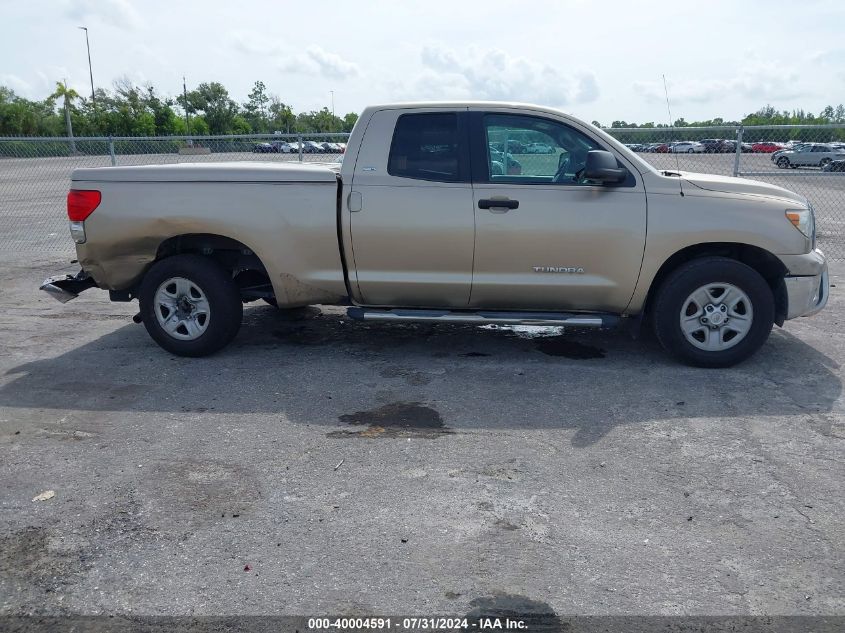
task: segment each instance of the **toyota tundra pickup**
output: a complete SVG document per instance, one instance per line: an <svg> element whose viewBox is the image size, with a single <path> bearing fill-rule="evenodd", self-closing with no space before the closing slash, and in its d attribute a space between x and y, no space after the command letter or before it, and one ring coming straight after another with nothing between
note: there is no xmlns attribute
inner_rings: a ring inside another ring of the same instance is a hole
<svg viewBox="0 0 845 633"><path fill-rule="evenodd" d="M202 356L218 351L237 335L245 302L263 299L283 309L318 304L347 305L350 318L367 320L546 325L582 328L625 326L636 333L645 321L668 352L687 364L724 368L746 359L764 344L774 324L820 311L827 303L829 286L825 256L815 246L814 211L808 199L782 188L746 179L656 169L601 130L554 109L511 103L396 103L366 108L353 129L342 164L256 162L75 169L66 207L81 269L77 276L48 279L41 288L63 301L92 286L108 290L112 301L139 300L139 319L157 344L177 355ZM552 148L549 153L525 153L526 146Z"/></svg>

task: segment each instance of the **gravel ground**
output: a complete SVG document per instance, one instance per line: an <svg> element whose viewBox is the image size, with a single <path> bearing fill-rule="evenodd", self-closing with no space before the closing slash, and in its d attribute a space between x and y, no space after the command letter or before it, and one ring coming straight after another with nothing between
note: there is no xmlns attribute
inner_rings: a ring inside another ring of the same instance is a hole
<svg viewBox="0 0 845 633"><path fill-rule="evenodd" d="M346 322L335 308L294 321L269 306L249 307L236 343L211 359L174 358L153 344L141 326L131 323L135 305L110 303L95 290L64 306L36 290L39 281L62 266L7 256L0 276L0 614L104 614L138 615L467 613L480 604L540 604L557 614L845 614L843 447L845 443L841 366L845 359L842 288L845 266L832 266L833 292L827 311L776 330L757 357L732 370L708 371L680 366L665 357L652 339L634 341L619 333L493 330L467 326L381 325ZM55 491L52 499L32 501L44 491Z"/></svg>

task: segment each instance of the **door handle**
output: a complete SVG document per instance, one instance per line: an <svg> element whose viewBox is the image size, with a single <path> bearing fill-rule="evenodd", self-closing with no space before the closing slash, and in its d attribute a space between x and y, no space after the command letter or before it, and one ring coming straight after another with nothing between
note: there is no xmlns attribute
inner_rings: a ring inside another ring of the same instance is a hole
<svg viewBox="0 0 845 633"><path fill-rule="evenodd" d="M517 209L519 206L519 201L505 198L492 198L490 199L480 199L478 202L478 208L483 209L491 210L498 209L502 209L506 210Z"/></svg>

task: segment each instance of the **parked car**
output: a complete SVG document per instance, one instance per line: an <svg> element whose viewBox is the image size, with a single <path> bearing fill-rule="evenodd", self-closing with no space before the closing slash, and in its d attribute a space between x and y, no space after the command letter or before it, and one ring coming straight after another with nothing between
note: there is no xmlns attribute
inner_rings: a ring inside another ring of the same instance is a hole
<svg viewBox="0 0 845 633"><path fill-rule="evenodd" d="M655 143L650 151L654 153L670 153L670 148L669 144L665 143Z"/></svg>
<svg viewBox="0 0 845 633"><path fill-rule="evenodd" d="M725 139L704 139L699 142L703 147L703 151L706 153L722 153L726 151L725 146Z"/></svg>
<svg viewBox="0 0 845 633"><path fill-rule="evenodd" d="M704 144L694 141L682 141L674 143L668 148L671 153L704 153Z"/></svg>
<svg viewBox="0 0 845 633"><path fill-rule="evenodd" d="M724 153L735 153L737 146L737 141L732 139L723 140L722 151ZM752 144L747 143L741 143L741 153L749 153L753 152Z"/></svg>
<svg viewBox="0 0 845 633"><path fill-rule="evenodd" d="M752 144L752 150L756 153L770 153L784 148L781 144L773 142L757 142Z"/></svg>
<svg viewBox="0 0 845 633"><path fill-rule="evenodd" d="M834 160L827 164L822 167L822 170L826 172L845 172L845 160Z"/></svg>
<svg viewBox="0 0 845 633"><path fill-rule="evenodd" d="M324 151L322 145L317 142L308 140L303 142L303 153L323 153Z"/></svg>
<svg viewBox="0 0 845 633"><path fill-rule="evenodd" d="M845 159L845 150L840 149L836 149L827 144L809 143L796 150L788 150L779 155L775 161L776 165L780 168L796 168L802 166L824 167L835 160Z"/></svg>
<svg viewBox="0 0 845 633"><path fill-rule="evenodd" d="M254 153L276 153L279 151L277 147L270 143L265 142L261 142L254 145L252 151Z"/></svg>
<svg viewBox="0 0 845 633"><path fill-rule="evenodd" d="M532 143L527 145L525 149L525 153L532 154L551 154L555 152L554 148L552 146L545 143Z"/></svg>
<svg viewBox="0 0 845 633"><path fill-rule="evenodd" d="M794 150L799 151L806 145L810 145L807 143L795 143L791 145L787 144L787 146L772 153L771 156L771 161L776 162L777 158L785 152Z"/></svg>
<svg viewBox="0 0 845 633"><path fill-rule="evenodd" d="M41 288L64 302L93 287L106 288L112 301L140 300L138 319L158 345L178 356L205 356L232 342L241 325L244 302L262 299L284 308L314 304L349 305L348 317L365 321L569 326L636 330L645 320L665 350L687 364L724 368L746 359L763 345L775 323L820 311L828 301L829 285L825 256L815 248L814 210L804 196L770 184L716 175L658 170L596 127L552 108L478 102L433 108L431 103L399 104L366 108L353 129L350 154L341 164L302 165L295 161L266 164L245 162L79 168L72 172L67 211L81 272L47 280ZM558 161L535 161L519 173L497 173L482 139L505 124L526 135L541 132L555 144Z"/></svg>

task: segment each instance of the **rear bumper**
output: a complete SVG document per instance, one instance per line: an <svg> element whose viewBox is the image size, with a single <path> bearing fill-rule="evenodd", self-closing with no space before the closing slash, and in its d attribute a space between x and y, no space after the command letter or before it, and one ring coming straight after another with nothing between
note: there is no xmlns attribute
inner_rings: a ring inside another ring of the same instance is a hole
<svg viewBox="0 0 845 633"><path fill-rule="evenodd" d="M75 276L67 274L49 278L44 281L40 288L58 301L65 303L75 298L83 291L97 286L93 278L82 270Z"/></svg>
<svg viewBox="0 0 845 633"><path fill-rule="evenodd" d="M800 256L803 261L786 262L792 274L784 278L787 298L787 320L803 316L811 316L822 310L827 304L830 289L827 263L822 252L817 249L804 256Z"/></svg>

